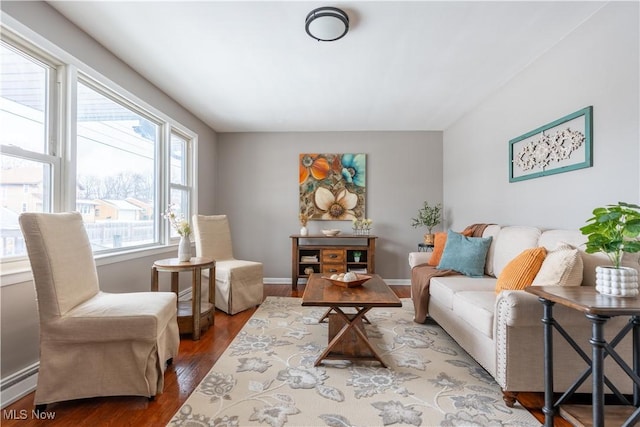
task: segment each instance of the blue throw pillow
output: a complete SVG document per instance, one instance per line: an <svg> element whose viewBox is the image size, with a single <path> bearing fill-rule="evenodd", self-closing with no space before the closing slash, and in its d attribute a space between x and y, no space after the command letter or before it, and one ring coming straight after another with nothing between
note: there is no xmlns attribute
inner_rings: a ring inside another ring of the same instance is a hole
<svg viewBox="0 0 640 427"><path fill-rule="evenodd" d="M483 238L477 237L467 237L459 233L449 230L447 236L445 247L439 264L436 269L450 269L471 277L480 277L484 275L484 270L487 252L491 243L492 237Z"/></svg>

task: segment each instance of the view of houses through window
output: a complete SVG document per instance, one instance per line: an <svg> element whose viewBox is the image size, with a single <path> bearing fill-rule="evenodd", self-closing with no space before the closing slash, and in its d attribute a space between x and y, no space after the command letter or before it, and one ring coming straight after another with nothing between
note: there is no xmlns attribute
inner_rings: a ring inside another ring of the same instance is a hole
<svg viewBox="0 0 640 427"><path fill-rule="evenodd" d="M153 219L156 147L159 141L159 125L113 101L86 84L78 83L77 126L76 207L82 214L94 250L108 249L154 243L156 234Z"/></svg>
<svg viewBox="0 0 640 427"><path fill-rule="evenodd" d="M0 46L0 174L1 230L0 257L4 260L27 255L18 222L20 212L52 212L60 210L75 210L81 212L94 252L114 251L157 244L175 237L164 224L162 214L168 203L174 203L175 211L189 217L193 193L192 152L195 135L126 98L111 88L97 83L78 72L78 80L62 85L58 84L60 64L52 63L17 44L3 40ZM75 128L69 129L76 144L59 141L60 123L66 123L65 108L54 108L64 96L59 87L76 86L75 110ZM166 166L170 171L163 180L157 172ZM71 167L64 161L64 153L70 153ZM65 185L72 187L63 191Z"/></svg>

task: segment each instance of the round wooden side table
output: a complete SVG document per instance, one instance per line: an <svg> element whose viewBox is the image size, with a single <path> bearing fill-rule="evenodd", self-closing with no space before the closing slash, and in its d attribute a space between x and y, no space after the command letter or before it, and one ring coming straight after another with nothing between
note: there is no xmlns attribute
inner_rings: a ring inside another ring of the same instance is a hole
<svg viewBox="0 0 640 427"><path fill-rule="evenodd" d="M192 271L192 301L178 301L178 325L180 333L192 333L193 340L199 340L202 329L206 330L214 322L215 300L215 259L206 257L192 257L190 261L180 262L178 258L163 259L155 261L152 267L151 291L158 291L158 277L160 272L171 272L171 291L179 295L179 272ZM209 269L209 301L201 301L201 275L203 269Z"/></svg>

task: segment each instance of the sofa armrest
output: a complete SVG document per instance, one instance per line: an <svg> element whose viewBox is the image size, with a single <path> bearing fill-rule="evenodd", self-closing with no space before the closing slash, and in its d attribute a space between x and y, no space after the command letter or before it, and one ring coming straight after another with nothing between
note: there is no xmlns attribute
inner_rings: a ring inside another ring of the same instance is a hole
<svg viewBox="0 0 640 427"><path fill-rule="evenodd" d="M497 296L495 310L496 315L495 324L497 328L501 324L511 327L527 327L536 326L542 328L543 305L535 295L519 290L504 290ZM555 305L553 311L553 318L563 325L585 325L584 314L578 311L559 305Z"/></svg>
<svg viewBox="0 0 640 427"><path fill-rule="evenodd" d="M543 305L536 296L523 291L503 291L496 297L494 329L494 336L496 356L495 379L504 391L544 391L543 325L541 320L543 315ZM553 349L554 353L554 392L564 392L587 367L586 363L580 359L567 342L554 331ZM553 318L578 344L587 355L591 352L589 341L591 334L591 324L582 312L556 303L553 307ZM605 327L605 339L610 341L629 320L624 316L610 318ZM616 386L621 385L623 393L626 393L628 379L619 380L627 375L616 366L607 366L607 375ZM628 335L615 349L629 364L632 359L631 355L632 341ZM580 387L579 392L591 392L591 383L587 381Z"/></svg>
<svg viewBox="0 0 640 427"><path fill-rule="evenodd" d="M409 255L408 260L410 268L412 268L416 266L417 265L423 264L428 262L432 254L432 252L410 252Z"/></svg>

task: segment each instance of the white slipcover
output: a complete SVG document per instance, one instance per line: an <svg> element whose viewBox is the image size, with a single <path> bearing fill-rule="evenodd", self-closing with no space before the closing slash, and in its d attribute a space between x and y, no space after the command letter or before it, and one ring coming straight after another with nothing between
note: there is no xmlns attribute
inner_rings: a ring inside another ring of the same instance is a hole
<svg viewBox="0 0 640 427"><path fill-rule="evenodd" d="M143 292L114 294L100 291L97 272L89 240L79 213L58 213L52 214L22 213L19 220L24 235L36 289L40 322L40 364L34 404L41 405L61 401L102 396L135 395L151 397L163 392L166 363L177 355L179 343L176 294L169 292Z"/></svg>
<svg viewBox="0 0 640 427"><path fill-rule="evenodd" d="M193 215L194 233L196 240L196 256L214 258L216 262L215 301L215 307L231 315L260 304L263 300L263 265L259 262L234 259L230 229L227 215ZM208 277L208 270L202 273Z"/></svg>

